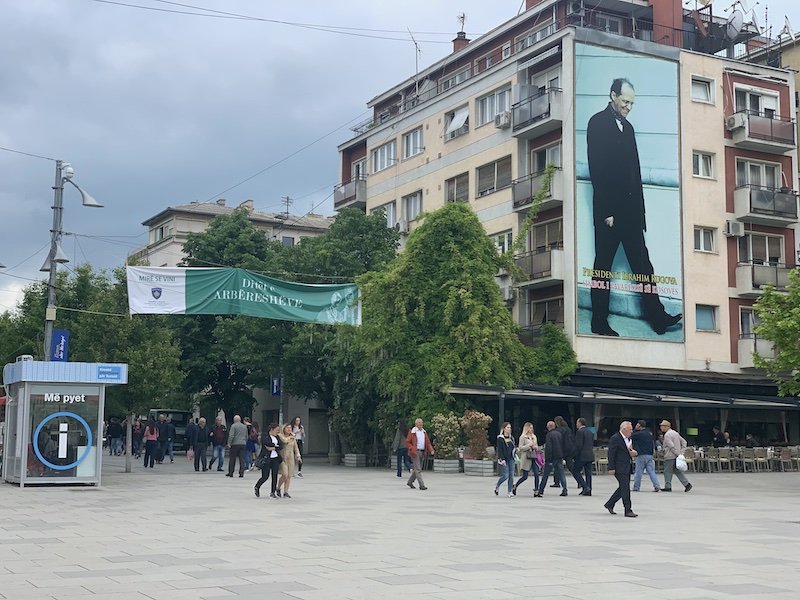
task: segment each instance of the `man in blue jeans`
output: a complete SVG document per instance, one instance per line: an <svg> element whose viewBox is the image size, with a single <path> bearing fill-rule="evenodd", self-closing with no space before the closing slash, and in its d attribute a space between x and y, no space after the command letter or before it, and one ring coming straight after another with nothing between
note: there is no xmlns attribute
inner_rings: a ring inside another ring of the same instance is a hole
<svg viewBox="0 0 800 600"><path fill-rule="evenodd" d="M539 488L534 494L534 497L542 497L546 486L548 478L552 471L554 474L554 480L557 479L560 483L562 490L560 496L566 496L568 495L563 463L564 455L561 433L556 430L556 425L554 421L548 421L547 426L548 432L545 441L544 455L545 459L544 471L541 478Z"/></svg>
<svg viewBox="0 0 800 600"><path fill-rule="evenodd" d="M655 470L655 465L653 457L654 453L654 439L652 433L647 429L645 420L639 420L631 437L633 449L638 453L635 459L635 470L633 487L633 491L639 491L643 472L646 470L654 488L654 492L660 492L659 482Z"/></svg>

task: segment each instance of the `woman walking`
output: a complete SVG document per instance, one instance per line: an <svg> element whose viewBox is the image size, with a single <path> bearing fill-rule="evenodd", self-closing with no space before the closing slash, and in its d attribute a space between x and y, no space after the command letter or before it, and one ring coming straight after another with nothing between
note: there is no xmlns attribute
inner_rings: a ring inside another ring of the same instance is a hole
<svg viewBox="0 0 800 600"><path fill-rule="evenodd" d="M132 453L137 459L141 458L141 454L144 430L144 426L142 425L141 420L137 418L132 427Z"/></svg>
<svg viewBox="0 0 800 600"><path fill-rule="evenodd" d="M290 482L295 472L296 464L303 462L292 429L292 423L287 423L283 427L279 437L282 447L280 454L282 461L280 465L280 476L278 480L277 489L276 493L278 497L292 498L289 493Z"/></svg>
<svg viewBox="0 0 800 600"><path fill-rule="evenodd" d="M500 476L494 489L495 495L499 495L499 487L505 480L508 490L507 496L513 499L513 482L515 463L515 443L511 434L512 428L510 422L504 422L501 429L501 433L497 437L496 456L497 454L499 471Z"/></svg>
<svg viewBox="0 0 800 600"><path fill-rule="evenodd" d="M520 458L520 467L522 475L513 486L512 492L515 496L519 485L528 479L530 470L533 470L534 480L534 494L538 490L540 475L539 464L536 455L538 451L538 441L534 431L534 427L532 423L526 422L523 427L523 431L519 439L518 454Z"/></svg>
<svg viewBox="0 0 800 600"><path fill-rule="evenodd" d="M254 490L256 498L260 497L260 489L263 483L271 477L271 489L270 498L277 498L276 492L277 488L278 474L281 458L280 453L282 449L281 441L278 434L280 429L277 424L273 423L269 425L268 432L261 436L261 448L259 456L261 463L261 477L255 485Z"/></svg>
<svg viewBox="0 0 800 600"><path fill-rule="evenodd" d="M246 460L250 463L248 469L251 470L255 468L255 461L259 447L260 436L258 424L255 422L251 422L248 426L248 438L246 442Z"/></svg>
<svg viewBox="0 0 800 600"><path fill-rule="evenodd" d="M304 442L306 438L305 430L300 416L296 416L292 422L292 431L295 437L301 458L304 454ZM302 478L302 459L298 466L297 477Z"/></svg>
<svg viewBox="0 0 800 600"><path fill-rule="evenodd" d="M411 462L406 444L406 440L408 436L409 428L404 420L399 420L396 432L391 448L396 456L396 471L397 477L402 477L403 466L410 471L411 467Z"/></svg>
<svg viewBox="0 0 800 600"><path fill-rule="evenodd" d="M151 417L148 424L145 428L143 437L145 444L144 469L148 467L148 461L150 469L154 467L154 463L158 450L159 430L154 419Z"/></svg>

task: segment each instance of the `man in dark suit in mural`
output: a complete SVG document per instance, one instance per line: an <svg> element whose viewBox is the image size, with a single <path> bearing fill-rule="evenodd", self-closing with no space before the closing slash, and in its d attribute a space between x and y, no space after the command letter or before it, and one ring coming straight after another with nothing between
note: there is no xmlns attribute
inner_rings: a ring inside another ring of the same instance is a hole
<svg viewBox="0 0 800 600"><path fill-rule="evenodd" d="M611 271L615 253L621 244L624 250L633 275L633 283L651 284L655 283L652 278L654 271L644 239L646 228L644 199L639 158L634 129L627 118L635 102L635 89L629 80L621 78L613 80L610 90L610 101L604 110L592 116L587 127L588 162L593 191L593 218L595 233L595 258L593 270L591 294L592 312L591 331L596 334L610 336L620 335L608 325ZM659 336L681 320L682 314L671 315L666 312L656 290L640 293L644 317Z"/></svg>

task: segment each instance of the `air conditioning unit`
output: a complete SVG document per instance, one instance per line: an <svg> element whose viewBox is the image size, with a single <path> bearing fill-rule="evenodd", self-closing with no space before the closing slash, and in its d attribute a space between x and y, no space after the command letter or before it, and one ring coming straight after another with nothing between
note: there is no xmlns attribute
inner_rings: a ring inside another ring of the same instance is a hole
<svg viewBox="0 0 800 600"><path fill-rule="evenodd" d="M728 220L730 221L726 221L724 231L725 236L730 237L743 237L745 232L744 229L744 224L738 221Z"/></svg>
<svg viewBox="0 0 800 600"><path fill-rule="evenodd" d="M746 123L746 115L743 111L729 116L726 119L726 130L731 131L745 127Z"/></svg>
<svg viewBox="0 0 800 600"><path fill-rule="evenodd" d="M499 112L495 117L494 122L496 128L503 129L508 129L511 125L511 112L509 111Z"/></svg>
<svg viewBox="0 0 800 600"><path fill-rule="evenodd" d="M409 232L409 222L406 220L399 220L397 223L397 231L401 234L406 236Z"/></svg>
<svg viewBox="0 0 800 600"><path fill-rule="evenodd" d="M585 16L585 9L582 1L578 0L571 0L567 5L567 16Z"/></svg>

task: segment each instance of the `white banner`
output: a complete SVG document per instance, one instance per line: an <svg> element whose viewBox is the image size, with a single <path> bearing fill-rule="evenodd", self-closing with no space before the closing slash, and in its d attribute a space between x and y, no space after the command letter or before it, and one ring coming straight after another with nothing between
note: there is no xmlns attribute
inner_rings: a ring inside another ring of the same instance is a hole
<svg viewBox="0 0 800 600"><path fill-rule="evenodd" d="M185 284L186 280L186 269L180 268L169 268L127 267L127 279L130 314L185 314L186 306Z"/></svg>

